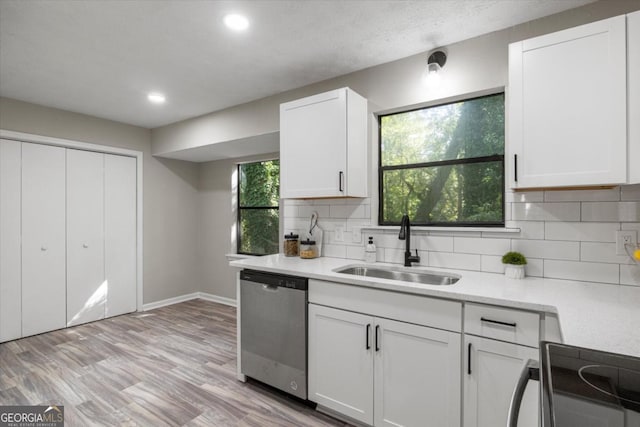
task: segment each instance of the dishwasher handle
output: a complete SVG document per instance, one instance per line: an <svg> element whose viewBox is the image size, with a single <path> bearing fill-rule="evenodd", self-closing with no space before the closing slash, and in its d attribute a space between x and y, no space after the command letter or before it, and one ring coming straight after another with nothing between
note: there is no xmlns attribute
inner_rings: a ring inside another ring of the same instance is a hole
<svg viewBox="0 0 640 427"><path fill-rule="evenodd" d="M529 358L524 365L522 371L512 394L508 412L507 423L507 427L517 427L518 418L521 405L528 381L533 380L539 381L539 363Z"/></svg>

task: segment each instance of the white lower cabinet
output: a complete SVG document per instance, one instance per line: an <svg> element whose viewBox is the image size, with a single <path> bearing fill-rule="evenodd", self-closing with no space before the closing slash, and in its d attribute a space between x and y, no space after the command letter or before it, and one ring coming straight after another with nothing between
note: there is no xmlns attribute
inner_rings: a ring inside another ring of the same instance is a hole
<svg viewBox="0 0 640 427"><path fill-rule="evenodd" d="M487 427L506 426L509 406L513 390L524 366L528 359L538 360L538 349L516 344L478 337L465 335L465 354L466 358L464 372L464 427ZM529 381L520 409L518 427L537 427L539 423L539 406L538 381Z"/></svg>
<svg viewBox="0 0 640 427"><path fill-rule="evenodd" d="M318 305L309 304L309 399L326 408L367 424L378 426L460 426L460 334L451 332Z"/></svg>

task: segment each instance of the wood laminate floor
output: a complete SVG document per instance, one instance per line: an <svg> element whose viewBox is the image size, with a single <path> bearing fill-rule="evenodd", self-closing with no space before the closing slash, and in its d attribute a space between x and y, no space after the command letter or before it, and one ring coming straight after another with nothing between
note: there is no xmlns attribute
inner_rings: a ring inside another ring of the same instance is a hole
<svg viewBox="0 0 640 427"><path fill-rule="evenodd" d="M0 405L64 405L66 426L297 426L345 426L345 424L325 416L287 397L257 384L236 381L236 308L200 300L194 300L146 312L130 314L0 344Z"/></svg>

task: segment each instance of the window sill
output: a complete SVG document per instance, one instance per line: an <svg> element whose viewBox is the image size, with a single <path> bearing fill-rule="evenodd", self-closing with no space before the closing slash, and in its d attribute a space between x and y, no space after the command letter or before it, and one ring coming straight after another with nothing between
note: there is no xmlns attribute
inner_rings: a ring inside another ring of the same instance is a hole
<svg viewBox="0 0 640 427"><path fill-rule="evenodd" d="M466 233L464 232L473 233L483 232L494 233L502 233L506 234L517 233L521 232L520 228L492 227L450 227L416 226L411 225L411 232L424 233L431 232L433 231L446 233L447 232ZM388 230L393 231L398 231L401 226L363 226L361 230L373 230L384 231Z"/></svg>

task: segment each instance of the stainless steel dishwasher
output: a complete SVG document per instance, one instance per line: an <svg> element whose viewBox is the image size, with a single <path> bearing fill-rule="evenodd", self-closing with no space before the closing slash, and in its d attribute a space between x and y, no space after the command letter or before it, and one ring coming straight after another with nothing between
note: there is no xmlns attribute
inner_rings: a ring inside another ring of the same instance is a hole
<svg viewBox="0 0 640 427"><path fill-rule="evenodd" d="M304 278L243 269L240 276L241 372L246 376L258 380L302 399L307 399L307 300L308 280Z"/></svg>

